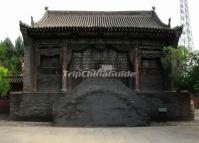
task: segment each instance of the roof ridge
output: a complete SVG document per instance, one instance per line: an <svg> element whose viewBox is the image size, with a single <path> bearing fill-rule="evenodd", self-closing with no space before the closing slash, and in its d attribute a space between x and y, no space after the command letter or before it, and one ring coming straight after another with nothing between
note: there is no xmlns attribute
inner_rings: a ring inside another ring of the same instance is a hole
<svg viewBox="0 0 199 143"><path fill-rule="evenodd" d="M145 14L151 15L152 13L152 11L64 11L52 10L48 10L48 12L50 15L57 14L70 15L74 15L72 14L77 15L75 14L80 15L147 15Z"/></svg>

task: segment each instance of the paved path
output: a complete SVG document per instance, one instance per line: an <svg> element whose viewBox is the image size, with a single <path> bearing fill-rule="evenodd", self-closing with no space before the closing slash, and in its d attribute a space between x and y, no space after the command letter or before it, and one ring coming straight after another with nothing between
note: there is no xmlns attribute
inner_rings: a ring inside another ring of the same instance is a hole
<svg viewBox="0 0 199 143"><path fill-rule="evenodd" d="M70 128L48 127L20 127L0 126L0 143L199 143L199 126L174 126L152 127L142 127L136 128L138 127L130 128Z"/></svg>

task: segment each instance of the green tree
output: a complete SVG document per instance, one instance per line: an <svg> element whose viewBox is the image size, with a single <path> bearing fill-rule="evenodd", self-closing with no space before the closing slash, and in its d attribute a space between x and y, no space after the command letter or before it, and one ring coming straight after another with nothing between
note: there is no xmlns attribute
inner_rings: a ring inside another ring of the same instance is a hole
<svg viewBox="0 0 199 143"><path fill-rule="evenodd" d="M162 59L162 63L168 68L172 66L172 71L170 75L170 77L173 82L174 87L178 90L188 90L192 92L198 91L199 87L199 55L197 51L192 51L182 46L180 46L176 48L172 47L165 47L164 50L165 55Z"/></svg>
<svg viewBox="0 0 199 143"><path fill-rule="evenodd" d="M16 56L15 55L16 59L15 63L16 67L14 68L16 68L16 72L18 73L22 73L22 65L24 53L24 44L22 38L19 36L16 40L15 42Z"/></svg>
<svg viewBox="0 0 199 143"><path fill-rule="evenodd" d="M18 57L23 57L24 53L24 44L22 38L20 36L16 39L15 44L16 52Z"/></svg>
<svg viewBox="0 0 199 143"><path fill-rule="evenodd" d="M2 66L0 66L0 96L6 96L9 89L10 88L8 80L5 78L7 76L8 70Z"/></svg>
<svg viewBox="0 0 199 143"><path fill-rule="evenodd" d="M188 66L190 70L188 72L187 77L186 81L187 79L188 86L187 84L188 89L195 92L195 91L199 92L199 52L197 51L192 51L190 54L190 59L189 66Z"/></svg>
<svg viewBox="0 0 199 143"><path fill-rule="evenodd" d="M24 47L22 38L20 37L18 37L15 42L15 46L14 46L9 38L4 39L6 40L0 42L0 64L8 69L8 71L9 75L13 75L20 74L22 71L22 66L21 68L23 56L23 51Z"/></svg>

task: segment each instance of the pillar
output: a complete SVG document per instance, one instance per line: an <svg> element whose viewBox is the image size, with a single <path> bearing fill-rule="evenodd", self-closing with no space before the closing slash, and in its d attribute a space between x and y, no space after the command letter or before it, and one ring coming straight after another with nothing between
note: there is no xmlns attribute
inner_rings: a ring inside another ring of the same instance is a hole
<svg viewBox="0 0 199 143"><path fill-rule="evenodd" d="M24 50L24 54L23 61L24 62L23 69L23 91L27 92L32 91L32 86L33 88L32 82L32 78L33 80L32 76L33 70L32 62L33 62L32 56L33 48L32 43L32 39L29 38L27 34L27 30L25 29L21 29L24 41L24 46L25 46Z"/></svg>
<svg viewBox="0 0 199 143"><path fill-rule="evenodd" d="M67 46L65 46L64 48L63 46L62 53L62 92L67 92L68 87L67 84L68 79L67 78Z"/></svg>
<svg viewBox="0 0 199 143"><path fill-rule="evenodd" d="M33 81L32 85L33 87L32 88L34 92L37 90L37 59L38 61L37 56L38 53L36 47L33 47L33 75L32 79L33 77L32 83Z"/></svg>
<svg viewBox="0 0 199 143"><path fill-rule="evenodd" d="M134 83L134 88L137 92L138 90L139 92L140 86L139 84L141 83L139 83L140 79L140 77L139 72L140 74L139 69L139 65L140 67L139 63L139 59L138 48L136 48L134 54L134 71L136 75L135 74Z"/></svg>

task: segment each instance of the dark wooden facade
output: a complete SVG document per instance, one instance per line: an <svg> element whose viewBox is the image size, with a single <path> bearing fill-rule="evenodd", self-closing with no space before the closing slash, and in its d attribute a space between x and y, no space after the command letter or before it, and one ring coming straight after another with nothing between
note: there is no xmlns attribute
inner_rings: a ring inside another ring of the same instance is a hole
<svg viewBox="0 0 199 143"><path fill-rule="evenodd" d="M32 20L32 25L29 26L20 22L20 26L24 39L25 46L24 67L24 91L53 92L66 92L78 84L83 79L77 79L67 78L66 73L67 71L78 70L91 70L96 69L97 64L111 64L118 70L128 70L136 72L136 78L126 79L124 80L126 85L133 90L145 90L149 91L160 90L169 90L169 85L166 78L168 73L163 68L161 64L161 58L163 54L163 47L171 45L176 46L182 31L182 27L171 28L169 23L168 25L162 23L154 11L140 11L118 12L96 12L74 11L49 11L47 10L41 20L36 23Z"/></svg>

